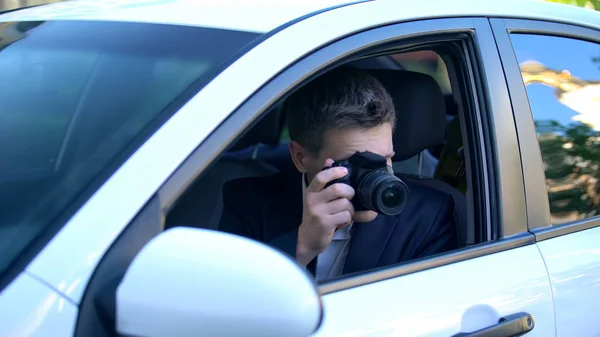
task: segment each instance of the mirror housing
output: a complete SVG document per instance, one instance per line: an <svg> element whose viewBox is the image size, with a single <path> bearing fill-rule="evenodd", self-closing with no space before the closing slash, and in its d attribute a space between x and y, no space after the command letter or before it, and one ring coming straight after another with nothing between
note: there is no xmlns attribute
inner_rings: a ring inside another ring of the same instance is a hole
<svg viewBox="0 0 600 337"><path fill-rule="evenodd" d="M308 336L317 330L322 318L322 305L315 283L308 273L290 258L259 242L241 237L216 231L191 228L178 227L163 232L148 243L133 260L117 289L116 298L116 330L119 334L143 337L200 336L261 336L265 337L296 336Z"/></svg>

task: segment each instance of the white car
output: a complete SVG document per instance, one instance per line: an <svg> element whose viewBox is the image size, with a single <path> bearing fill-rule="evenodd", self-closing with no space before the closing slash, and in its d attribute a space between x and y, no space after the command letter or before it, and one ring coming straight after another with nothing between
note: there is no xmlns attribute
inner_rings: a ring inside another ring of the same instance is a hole
<svg viewBox="0 0 600 337"><path fill-rule="evenodd" d="M17 10L0 16L0 336L318 336L598 336L600 325L594 310L600 298L600 12L537 1L337 1L240 1L158 0L88 1L82 0ZM217 231L221 210L220 191L225 180L289 169L285 116L280 108L288 94L309 80L342 63L368 70L397 74L402 93L388 87L399 114L395 163L396 173L432 186L453 199L458 249L426 258L373 268L319 283L291 258L263 243ZM429 92L413 82L400 83L407 73L420 73L439 88Z"/></svg>

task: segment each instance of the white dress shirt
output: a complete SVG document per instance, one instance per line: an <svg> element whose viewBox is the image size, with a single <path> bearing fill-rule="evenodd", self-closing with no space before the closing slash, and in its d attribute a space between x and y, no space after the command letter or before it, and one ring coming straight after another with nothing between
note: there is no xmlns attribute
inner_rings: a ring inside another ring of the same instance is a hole
<svg viewBox="0 0 600 337"><path fill-rule="evenodd" d="M325 251L318 255L316 271L316 277L317 281L329 279L339 276L342 274L345 263L350 241L352 224L348 225L350 226L335 231L332 241L326 249ZM304 175L302 175L302 188L303 202L307 185L306 184L306 179Z"/></svg>

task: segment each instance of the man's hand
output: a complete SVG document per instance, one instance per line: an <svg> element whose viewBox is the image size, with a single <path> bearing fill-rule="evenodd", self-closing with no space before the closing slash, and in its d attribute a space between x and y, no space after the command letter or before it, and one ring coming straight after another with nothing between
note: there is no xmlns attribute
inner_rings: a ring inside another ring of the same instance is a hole
<svg viewBox="0 0 600 337"><path fill-rule="evenodd" d="M354 209L350 201L355 193L353 188L343 183L337 183L324 188L329 182L343 177L348 173L345 167L335 167L320 172L315 176L305 192L303 210L302 223L299 227L296 256L297 261L305 266L319 254L325 250L330 243L336 229L346 227L351 223ZM328 158L325 165L330 166L334 161Z"/></svg>

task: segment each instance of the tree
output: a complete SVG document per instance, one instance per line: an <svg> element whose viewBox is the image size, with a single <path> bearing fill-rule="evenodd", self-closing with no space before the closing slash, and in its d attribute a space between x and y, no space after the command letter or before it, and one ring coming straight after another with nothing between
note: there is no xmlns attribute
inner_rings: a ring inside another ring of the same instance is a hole
<svg viewBox="0 0 600 337"><path fill-rule="evenodd" d="M591 9L600 10L600 0L545 0L548 1L558 3L562 3L564 4L577 6Z"/></svg>
<svg viewBox="0 0 600 337"><path fill-rule="evenodd" d="M542 156L544 162L551 212L555 216L562 214L576 213L580 219L600 214L600 161L600 132L596 131L589 125L581 123L573 123L566 126L562 125L556 121L543 121L537 120L536 124Z"/></svg>

